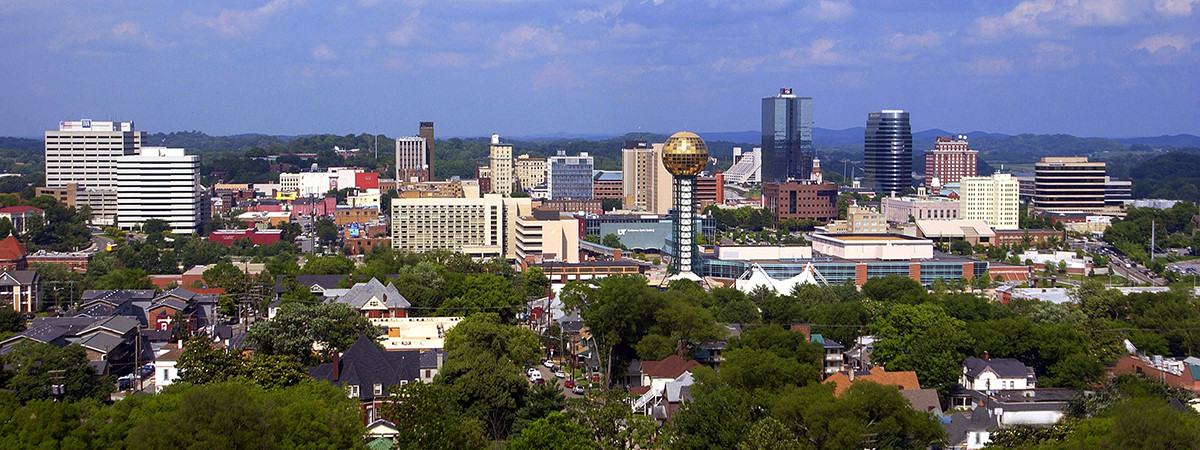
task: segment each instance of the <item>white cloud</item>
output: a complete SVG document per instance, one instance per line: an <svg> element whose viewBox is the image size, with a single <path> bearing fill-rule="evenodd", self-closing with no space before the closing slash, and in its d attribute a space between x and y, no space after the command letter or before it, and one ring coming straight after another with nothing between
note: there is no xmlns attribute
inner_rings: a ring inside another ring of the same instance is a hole
<svg viewBox="0 0 1200 450"><path fill-rule="evenodd" d="M325 44L319 44L312 49L311 54L312 58L321 61L325 61L336 60L338 57L332 48Z"/></svg>
<svg viewBox="0 0 1200 450"><path fill-rule="evenodd" d="M1072 67L1077 65L1079 61L1078 57L1074 53L1072 48L1065 45L1052 42L1041 42L1034 46L1034 59L1029 63L1031 67L1042 69L1059 69Z"/></svg>
<svg viewBox="0 0 1200 450"><path fill-rule="evenodd" d="M1171 49L1177 52L1189 52L1192 46L1197 40L1181 34L1167 35L1169 34L1161 34L1146 37L1130 48L1137 50L1145 50L1151 53L1156 53L1165 49Z"/></svg>
<svg viewBox="0 0 1200 450"><path fill-rule="evenodd" d="M530 81L532 86L535 90L539 90L551 88L558 88L569 89L584 86L585 84L573 70L560 60L555 60L546 64L532 75Z"/></svg>
<svg viewBox="0 0 1200 450"><path fill-rule="evenodd" d="M514 29L500 35L494 45L497 61L511 61L529 59L541 55L562 53L565 37L556 29L548 29L526 25L522 25Z"/></svg>
<svg viewBox="0 0 1200 450"><path fill-rule="evenodd" d="M418 29L420 10L414 10L405 18L401 24L386 36L387 41L392 44L398 46L408 46L418 34Z"/></svg>
<svg viewBox="0 0 1200 450"><path fill-rule="evenodd" d="M259 26L272 16L300 4L304 0L271 0L267 4L252 10L224 10L215 17L201 19L204 25L228 36L240 35Z"/></svg>
<svg viewBox="0 0 1200 450"><path fill-rule="evenodd" d="M821 21L830 22L837 22L842 21L852 16L854 12L854 8L849 2L830 0L818 0L805 7L803 11L805 16L813 17Z"/></svg>
<svg viewBox="0 0 1200 450"><path fill-rule="evenodd" d="M142 29L138 23L130 21L126 21L118 24L112 28L111 35L115 40L132 42L142 46L148 49L161 49L173 46L173 42L161 40L155 37L148 31Z"/></svg>
<svg viewBox="0 0 1200 450"><path fill-rule="evenodd" d="M891 36L888 41L888 47L895 51L914 49L937 47L942 43L943 38L943 34L930 30L928 30L922 33L909 35L910 34L896 33Z"/></svg>
<svg viewBox="0 0 1200 450"><path fill-rule="evenodd" d="M1200 0L1025 0L1016 5L1012 10L1000 16L976 18L974 31L979 35L986 38L996 38L1012 33L1035 36L1043 36L1051 33L1047 26L1054 25L1064 25L1082 27L1124 25L1159 15L1171 17L1190 15L1193 4Z"/></svg>
<svg viewBox="0 0 1200 450"><path fill-rule="evenodd" d="M568 20L581 24L585 24L594 21L602 21L617 16L623 9L626 3L625 1L619 1L610 4L602 8L596 9L589 9L570 11L565 14Z"/></svg>
<svg viewBox="0 0 1200 450"><path fill-rule="evenodd" d="M791 61L796 65L834 65L849 64L854 62L851 58L835 51L832 49L841 41L825 38L814 40L808 47L788 49L780 52L780 57Z"/></svg>
<svg viewBox="0 0 1200 450"><path fill-rule="evenodd" d="M1157 0L1154 6L1155 10L1166 15L1173 16L1188 16L1191 14L1193 6L1200 3L1200 0Z"/></svg>
<svg viewBox="0 0 1200 450"><path fill-rule="evenodd" d="M764 57L750 57L748 58L736 58L732 59L728 58L721 58L712 64L712 69L718 72L726 70L739 73L749 73L755 71L759 65L768 59Z"/></svg>
<svg viewBox="0 0 1200 450"><path fill-rule="evenodd" d="M648 33L648 29L638 23L626 22L614 24L609 32L609 37L617 39L628 39L641 37Z"/></svg>

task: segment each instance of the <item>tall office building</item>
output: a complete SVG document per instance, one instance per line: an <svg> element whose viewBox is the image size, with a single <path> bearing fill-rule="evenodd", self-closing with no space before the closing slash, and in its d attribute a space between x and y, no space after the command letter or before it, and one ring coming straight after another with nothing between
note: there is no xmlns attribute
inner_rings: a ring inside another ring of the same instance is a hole
<svg viewBox="0 0 1200 450"><path fill-rule="evenodd" d="M427 180L431 181L435 180L433 171L434 153L435 138L434 131L434 122L430 121L419 122L419 132L418 136L425 140L425 163Z"/></svg>
<svg viewBox="0 0 1200 450"><path fill-rule="evenodd" d="M664 144L649 144L644 141L630 141L625 142L622 152L622 176L624 200L623 205L626 210L643 211L655 214L667 214L671 207L672 177L662 162L661 154Z"/></svg>
<svg viewBox="0 0 1200 450"><path fill-rule="evenodd" d="M1104 161L1090 162L1087 157L1045 157L1035 164L1035 192L1033 200L1033 207L1039 211L1058 212L1100 212L1105 208L1106 192L1106 165Z"/></svg>
<svg viewBox="0 0 1200 450"><path fill-rule="evenodd" d="M877 194L886 196L894 194L899 195L904 189L912 186L912 167L913 149L912 136L908 113L900 110L883 110L869 114L865 132L864 147L864 158L865 184L874 188Z"/></svg>
<svg viewBox="0 0 1200 450"><path fill-rule="evenodd" d="M137 155L123 156L116 159L117 212L117 226L122 229L131 230L141 225L147 220L155 218L165 220L169 225L173 234L192 234L201 226L200 206L201 198L201 187L199 181L198 156L186 154L183 148L143 147Z"/></svg>
<svg viewBox="0 0 1200 450"><path fill-rule="evenodd" d="M396 139L396 181L401 182L422 182L429 181L428 152L428 140L422 137L401 137Z"/></svg>
<svg viewBox="0 0 1200 450"><path fill-rule="evenodd" d="M965 177L960 180L960 202L962 206L963 218L967 220L982 220L996 230L1019 229L1019 181L1010 174L995 174L989 177Z"/></svg>
<svg viewBox="0 0 1200 450"><path fill-rule="evenodd" d="M539 186L546 183L547 171L546 159L543 158L531 157L526 153L517 157L514 164L514 170L517 181L522 189L528 189Z"/></svg>
<svg viewBox="0 0 1200 450"><path fill-rule="evenodd" d="M479 198L400 198L392 200L391 216L392 245L394 249L421 252L436 250L447 250L465 253L474 257L502 257L508 259L516 258L517 241L515 232L518 218L532 214L531 198L507 198L494 194L487 194Z"/></svg>
<svg viewBox="0 0 1200 450"><path fill-rule="evenodd" d="M489 165L491 177L491 193L507 195L511 195L514 182L513 159L512 144L501 144L497 134L492 134L491 139L489 161Z"/></svg>
<svg viewBox="0 0 1200 450"><path fill-rule="evenodd" d="M965 136L940 136L936 138L934 149L925 154L925 184L927 188L932 186L932 178L938 177L940 184L957 183L964 177L974 177L977 173L977 151L970 149Z"/></svg>
<svg viewBox="0 0 1200 450"><path fill-rule="evenodd" d="M761 177L763 182L785 182L790 179L799 180L807 180L810 176L814 154L812 138L812 97L796 97L790 88L781 88L779 95L762 99Z"/></svg>
<svg viewBox="0 0 1200 450"><path fill-rule="evenodd" d="M550 200L563 200L567 199L588 200L593 199L593 173L594 163L593 158L584 152L577 156L566 156L564 151L560 150L557 156L553 156L548 159L548 169L547 182Z"/></svg>
<svg viewBox="0 0 1200 450"><path fill-rule="evenodd" d="M85 119L78 121L60 121L58 131L45 131L45 159L46 189L55 190L65 189L70 185L75 186L75 192L60 198L75 198L74 206L89 205L92 210L92 221L99 224L111 225L117 212L117 198L116 161L119 157L137 154L146 138L144 132L135 131L133 122L101 122Z"/></svg>

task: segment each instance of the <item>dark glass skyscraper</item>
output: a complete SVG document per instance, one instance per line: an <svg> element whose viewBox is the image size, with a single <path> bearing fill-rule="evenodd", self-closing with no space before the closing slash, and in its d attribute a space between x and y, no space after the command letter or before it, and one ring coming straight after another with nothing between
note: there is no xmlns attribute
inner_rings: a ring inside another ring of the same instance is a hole
<svg viewBox="0 0 1200 450"><path fill-rule="evenodd" d="M912 175L913 141L909 119L909 113L899 110L885 110L877 112L869 113L865 133L864 147L865 171L864 186L874 186L877 195L889 195L893 192L898 195L905 189L912 186Z"/></svg>
<svg viewBox="0 0 1200 450"><path fill-rule="evenodd" d="M761 138L762 182L785 182L789 179L807 180L811 172L814 155L812 136L812 97L796 97L790 88L781 88L779 96L762 98L762 134Z"/></svg>

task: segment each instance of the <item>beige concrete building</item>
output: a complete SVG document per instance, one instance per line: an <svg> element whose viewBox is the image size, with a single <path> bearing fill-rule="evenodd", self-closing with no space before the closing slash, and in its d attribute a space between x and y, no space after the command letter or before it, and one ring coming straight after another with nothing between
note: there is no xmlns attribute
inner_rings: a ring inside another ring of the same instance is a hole
<svg viewBox="0 0 1200 450"><path fill-rule="evenodd" d="M847 219L834 221L824 228L827 233L845 233L864 234L889 233L888 224L883 214L873 209L865 208L854 205L850 205L847 210Z"/></svg>
<svg viewBox="0 0 1200 450"><path fill-rule="evenodd" d="M84 119L79 121L64 121L59 123L58 131L45 131L45 188L50 189L64 189L69 184L75 185L78 190L73 196L74 203L66 206L90 205L92 211L92 221L98 224L112 225L117 214L117 157L136 155L146 139L145 132L135 131L133 122L103 122Z"/></svg>
<svg viewBox="0 0 1200 450"><path fill-rule="evenodd" d="M960 182L960 202L962 206L963 219L970 220L982 220L994 229L1019 229L1019 181L1010 174L995 174L989 177L963 177Z"/></svg>
<svg viewBox="0 0 1200 450"><path fill-rule="evenodd" d="M402 182L418 182L429 181L429 168L427 164L429 160L427 149L427 139L420 137L401 137L396 139L396 180Z"/></svg>
<svg viewBox="0 0 1200 450"><path fill-rule="evenodd" d="M623 204L625 209L633 211L641 211L657 214L667 214L671 208L672 178L661 161L662 143L648 144L643 141L627 141L622 151L623 160L622 175L624 198Z"/></svg>
<svg viewBox="0 0 1200 450"><path fill-rule="evenodd" d="M545 158L530 157L527 153L517 157L514 163L514 170L516 178L522 189L526 189L538 186L546 183L547 175L547 163Z"/></svg>
<svg viewBox="0 0 1200 450"><path fill-rule="evenodd" d="M531 214L531 200L527 198L505 198L497 194L488 194L480 198L400 198L392 200L392 245L394 249L421 252L436 250L459 251L475 257L485 258L492 257L516 258L516 244L515 233L517 218Z"/></svg>
<svg viewBox="0 0 1200 450"><path fill-rule="evenodd" d="M491 193L500 194L507 196L511 195L514 182L513 157L513 150L511 144L504 144L500 143L499 135L493 133L491 140L489 162L491 185Z"/></svg>
<svg viewBox="0 0 1200 450"><path fill-rule="evenodd" d="M532 211L532 215L523 216L517 219L515 230L516 256L523 266L549 261L579 263L580 221L570 216L563 216L559 211L548 209L537 208Z"/></svg>

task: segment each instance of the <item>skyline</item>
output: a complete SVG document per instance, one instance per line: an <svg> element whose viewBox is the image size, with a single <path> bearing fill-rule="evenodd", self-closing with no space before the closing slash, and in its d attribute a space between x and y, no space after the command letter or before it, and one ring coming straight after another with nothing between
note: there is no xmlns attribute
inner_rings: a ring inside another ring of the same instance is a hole
<svg viewBox="0 0 1200 450"><path fill-rule="evenodd" d="M531 135L565 133L618 135L639 130L664 133L685 129L706 132L755 130L761 120L760 101L786 87L813 99L814 127L832 129L863 127L869 112L892 108L910 111L914 130L941 128L952 132L1053 133L1106 137L1200 134L1200 29L1196 29L1197 0L946 2L895 2L883 5L838 0L686 3L667 0L560 3L489 1L445 2L367 0L330 4L294 0L261 0L250 6L228 1L149 5L0 2L0 52L11 65L0 90L0 135L36 137L65 119L131 120L148 132L198 130L214 135L257 133L278 135L376 133L398 136L417 135L417 121L435 121L440 136Z"/></svg>

